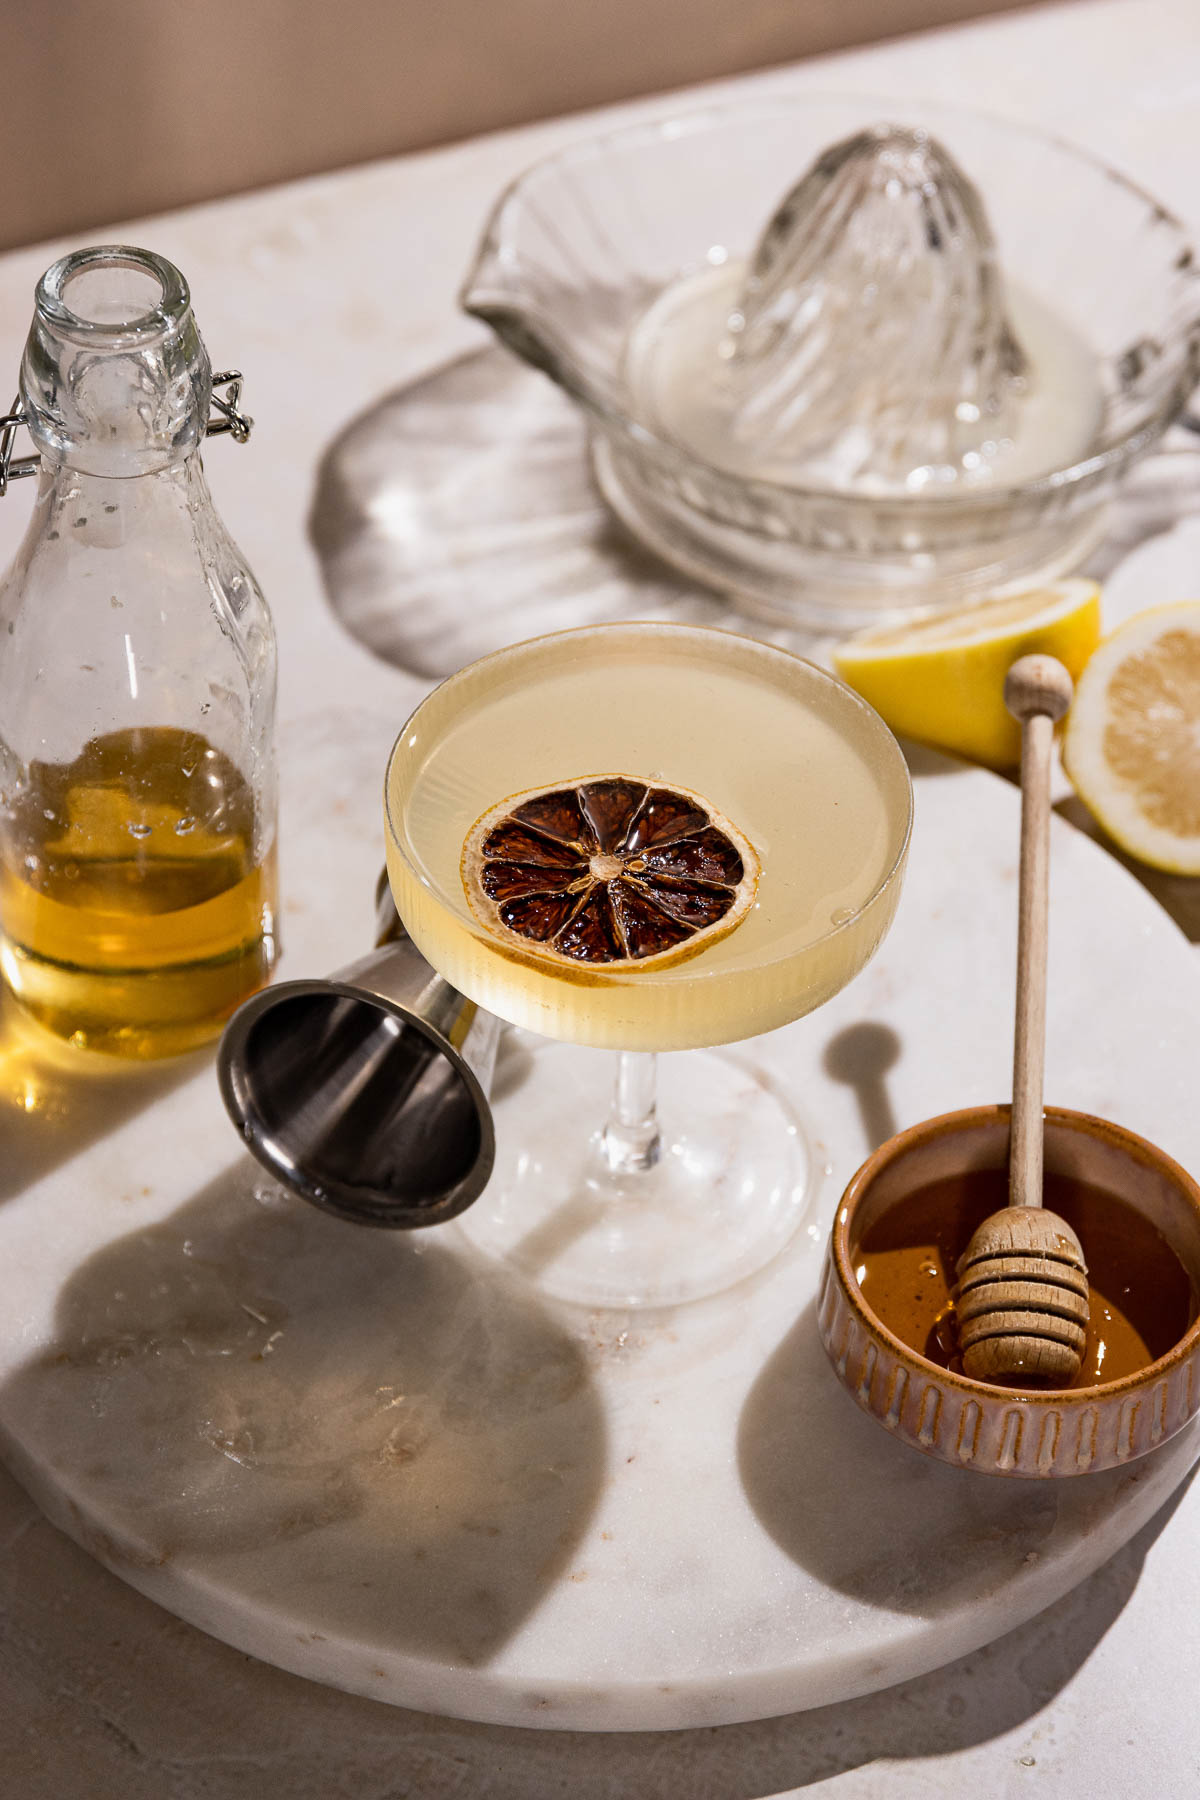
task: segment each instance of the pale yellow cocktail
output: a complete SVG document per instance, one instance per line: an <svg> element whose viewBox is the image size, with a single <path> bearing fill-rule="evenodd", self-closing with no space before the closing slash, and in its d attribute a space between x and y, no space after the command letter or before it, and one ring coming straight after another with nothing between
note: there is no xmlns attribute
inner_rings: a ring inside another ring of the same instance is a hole
<svg viewBox="0 0 1200 1800"><path fill-rule="evenodd" d="M386 776L387 856L396 904L418 948L452 985L502 1018L555 1039L625 1050L665 1050L717 1045L747 1038L795 1019L828 999L855 975L883 938L895 907L909 834L912 794L900 748L875 713L833 677L780 649L727 633L686 626L645 623L588 628L518 644L471 665L444 683L416 709L394 748ZM526 938L489 929L472 907L463 879L463 849L477 821L511 797L561 784L612 776L700 796L752 846L760 867L752 906L733 928L671 958L598 965L551 960Z"/></svg>

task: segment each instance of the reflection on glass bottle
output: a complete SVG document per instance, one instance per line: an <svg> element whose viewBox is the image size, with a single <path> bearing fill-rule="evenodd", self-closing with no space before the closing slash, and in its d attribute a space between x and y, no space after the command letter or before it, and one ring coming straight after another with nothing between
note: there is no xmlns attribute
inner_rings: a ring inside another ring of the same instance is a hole
<svg viewBox="0 0 1200 1800"><path fill-rule="evenodd" d="M31 529L0 592L0 963L13 993L45 1026L80 1046L142 1058L185 1050L214 1036L235 1006L266 979L274 957L275 785L272 742L275 666L271 621L257 585L212 507L198 452L210 410L211 372L179 271L143 250L104 248L67 256L42 278L21 377L23 409L43 463Z"/></svg>

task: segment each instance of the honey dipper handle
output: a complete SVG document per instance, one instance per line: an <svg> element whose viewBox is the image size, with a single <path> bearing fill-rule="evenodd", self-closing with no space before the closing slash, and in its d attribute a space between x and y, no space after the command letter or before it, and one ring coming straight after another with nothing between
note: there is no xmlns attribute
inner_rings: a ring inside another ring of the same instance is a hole
<svg viewBox="0 0 1200 1800"><path fill-rule="evenodd" d="M1042 1204L1043 1170L1043 1095L1045 1035L1051 753L1055 722L1068 710L1072 695L1072 680L1064 665L1045 655L1030 655L1013 664L1006 679L1004 698L1009 711L1022 723L1020 875L1012 1117L1009 1165L1009 1205L1037 1207Z"/></svg>

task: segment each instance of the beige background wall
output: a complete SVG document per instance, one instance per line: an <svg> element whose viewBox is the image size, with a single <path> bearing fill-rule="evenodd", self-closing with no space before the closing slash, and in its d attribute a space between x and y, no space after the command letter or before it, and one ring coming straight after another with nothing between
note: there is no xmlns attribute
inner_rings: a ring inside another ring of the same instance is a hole
<svg viewBox="0 0 1200 1800"><path fill-rule="evenodd" d="M0 0L0 169L0 248L498 127L1023 4L1025 0Z"/></svg>

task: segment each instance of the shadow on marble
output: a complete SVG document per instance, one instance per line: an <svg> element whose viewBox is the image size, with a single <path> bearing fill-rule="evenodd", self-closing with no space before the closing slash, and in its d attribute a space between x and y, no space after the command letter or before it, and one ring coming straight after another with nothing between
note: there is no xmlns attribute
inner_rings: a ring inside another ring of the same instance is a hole
<svg viewBox="0 0 1200 1800"><path fill-rule="evenodd" d="M898 738L912 777L921 779L948 777L969 773L976 766L929 745L920 743L913 739L902 736Z"/></svg>
<svg viewBox="0 0 1200 1800"><path fill-rule="evenodd" d="M107 1800L313 1800L353 1794L359 1800L543 1800L567 1792L576 1800L681 1800L756 1800L821 1784L849 1770L969 1750L1021 1727L1047 1707L1087 1661L1134 1593L1145 1557L1187 1491L1187 1484L1113 1559L1048 1611L961 1661L888 1690L807 1713L701 1731L627 1734L556 1733L477 1725L397 1709L315 1684L253 1660L175 1619L103 1569L36 1515L11 1479L0 1470L0 1616L21 1653L0 1659L0 1756L11 1791L27 1800L59 1800L67 1794ZM885 1776L902 1793L903 1769Z"/></svg>
<svg viewBox="0 0 1200 1800"><path fill-rule="evenodd" d="M1109 529L1088 562L1087 573L1103 583L1115 575L1126 558L1195 517L1200 506L1200 450L1194 432L1177 428L1152 452L1126 475L1110 512ZM1153 594L1138 598L1138 606L1157 604L1171 596ZM1111 631L1118 620L1105 605L1104 631Z"/></svg>
<svg viewBox="0 0 1200 1800"><path fill-rule="evenodd" d="M1192 944L1200 943L1200 877L1175 875L1154 869L1125 854L1103 830L1078 795L1069 795L1055 804L1055 812L1100 845L1126 868L1159 903Z"/></svg>
<svg viewBox="0 0 1200 1800"><path fill-rule="evenodd" d="M75 1050L29 1020L5 989L0 989L0 1202L13 1197L196 1074L209 1053L201 1051L159 1062L139 1063Z"/></svg>
<svg viewBox="0 0 1200 1800"><path fill-rule="evenodd" d="M493 1107L515 1094L534 1075L536 1067L534 1052L529 1042L519 1033L507 1027L502 1027L495 1068L488 1096Z"/></svg>
<svg viewBox="0 0 1200 1800"><path fill-rule="evenodd" d="M902 1054L902 1042L892 1027L875 1021L860 1021L840 1031L827 1044L823 1059L824 1071L831 1079L852 1088L857 1102L864 1140L871 1152L897 1133L898 1125L885 1078Z"/></svg>
<svg viewBox="0 0 1200 1800"><path fill-rule="evenodd" d="M11 1439L5 1456L62 1525L103 1561L153 1589L156 1570L181 1600L189 1581L231 1590L286 1643L302 1632L480 1666L509 1638L557 1576L585 1528L604 1477L607 1427L582 1351L530 1296L460 1250L417 1234L371 1232L335 1221L265 1183L257 1166L245 1158L160 1224L114 1241L81 1266L60 1293L53 1340L0 1389L3 1435L39 1446L40 1468L24 1468ZM80 1498L63 1512L51 1496L59 1488ZM41 1483L40 1467L70 1473Z"/></svg>
<svg viewBox="0 0 1200 1800"><path fill-rule="evenodd" d="M379 401L350 423L322 455L308 528L331 609L349 633L384 660L427 678L443 677L476 657L528 636L594 623L654 618L748 631L805 651L803 636L746 623L729 600L690 583L638 544L611 515L593 484L580 412L553 383L499 345L460 357Z"/></svg>
<svg viewBox="0 0 1200 1800"><path fill-rule="evenodd" d="M826 1585L882 1610L934 1620L973 1603L1054 1548L1061 1483L990 1478L925 1457L892 1437L856 1405L837 1380L819 1340L813 1300L761 1371L743 1404L736 1451L743 1488L762 1526L788 1555ZM1072 1505L1082 1500L1098 1526L1140 1470L1134 1466L1071 1479Z"/></svg>

